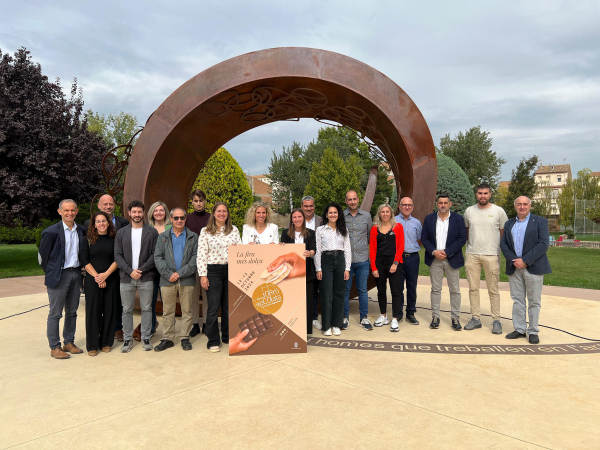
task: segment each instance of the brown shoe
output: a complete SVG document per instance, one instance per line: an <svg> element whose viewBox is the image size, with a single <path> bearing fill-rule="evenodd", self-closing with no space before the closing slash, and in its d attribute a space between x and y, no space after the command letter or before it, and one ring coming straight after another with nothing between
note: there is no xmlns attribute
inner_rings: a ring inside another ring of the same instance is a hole
<svg viewBox="0 0 600 450"><path fill-rule="evenodd" d="M51 350L51 356L55 358L56 359L69 359L70 357L70 355L64 352L60 346L59 346L54 349Z"/></svg>
<svg viewBox="0 0 600 450"><path fill-rule="evenodd" d="M103 352L107 353L111 351L111 347L107 346L102 348L102 352Z"/></svg>
<svg viewBox="0 0 600 450"><path fill-rule="evenodd" d="M88 351L88 355L91 356L96 356L98 355L98 351L96 350L91 350L93 351Z"/></svg>
<svg viewBox="0 0 600 450"><path fill-rule="evenodd" d="M118 330L116 331L115 332L115 340L122 341L124 341L124 335L123 330Z"/></svg>
<svg viewBox="0 0 600 450"><path fill-rule="evenodd" d="M137 326L133 333L133 339L136 341L141 342L141 324Z"/></svg>
<svg viewBox="0 0 600 450"><path fill-rule="evenodd" d="M72 343L64 345L63 350L65 352L67 352L73 354L78 354L83 353L83 350L79 349L74 343Z"/></svg>

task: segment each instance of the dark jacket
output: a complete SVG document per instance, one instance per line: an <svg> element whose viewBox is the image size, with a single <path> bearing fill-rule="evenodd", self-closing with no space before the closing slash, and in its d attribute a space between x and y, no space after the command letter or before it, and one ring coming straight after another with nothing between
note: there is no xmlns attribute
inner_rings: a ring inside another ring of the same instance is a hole
<svg viewBox="0 0 600 450"><path fill-rule="evenodd" d="M451 212L449 219L449 225L445 251L447 255L450 266L455 269L459 268L464 266L464 259L462 249L466 243L467 239L467 233L463 216L457 213ZM429 267L434 259L433 252L437 249L436 230L436 226L438 214L435 212L426 216L423 223L421 238L422 244L426 250L425 255L425 262Z"/></svg>
<svg viewBox="0 0 600 450"><path fill-rule="evenodd" d="M315 268L314 261L312 257L308 257L306 260L306 281L310 281L316 279L316 273ZM306 250L313 250L316 254L316 235L313 230L307 229L309 233L308 237L304 242ZM295 243L295 239L288 236L288 229L283 229L280 242L285 243Z"/></svg>
<svg viewBox="0 0 600 450"><path fill-rule="evenodd" d="M123 228L130 224L129 223L126 219L118 216L114 215L115 221L115 231L119 231L122 227ZM88 219L84 224L84 226L87 233L91 219Z"/></svg>
<svg viewBox="0 0 600 450"><path fill-rule="evenodd" d="M56 287L60 282L62 270L65 258L65 237L63 223L62 220L57 223L43 230L40 245L38 252L38 260L45 274L45 285L50 288ZM79 243L81 243L86 234L84 229L81 225L75 224L78 233Z"/></svg>
<svg viewBox="0 0 600 450"><path fill-rule="evenodd" d="M174 259L173 247L171 235L172 229L166 230L158 236L154 256L154 262L157 270L160 275L160 286L170 286L176 284L170 282L169 279L173 273L178 272L180 277L179 280L181 286L196 286L196 275L195 275L197 264L196 260L198 245L198 235L186 227L186 239L182 261L180 270L176 271L176 265Z"/></svg>
<svg viewBox="0 0 600 450"><path fill-rule="evenodd" d="M547 274L552 272L547 255L549 244L549 231L547 219L530 213L529 221L526 228L523 245L522 259L527 265L527 269L529 273L537 275ZM500 242L502 252L506 259L506 275L512 275L515 271L515 267L512 261L519 258L515 254L514 240L512 234L512 229L516 222L516 218L513 218L505 223L504 232Z"/></svg>
<svg viewBox="0 0 600 450"><path fill-rule="evenodd" d="M132 279L130 275L133 271L132 266L132 226L128 225L117 232L115 240L115 260L120 271L120 283L130 283ZM139 265L138 270L142 270L142 275L140 279L141 282L153 281L155 275L154 252L158 236L157 230L148 224L144 224L142 231L141 249L139 259Z"/></svg>

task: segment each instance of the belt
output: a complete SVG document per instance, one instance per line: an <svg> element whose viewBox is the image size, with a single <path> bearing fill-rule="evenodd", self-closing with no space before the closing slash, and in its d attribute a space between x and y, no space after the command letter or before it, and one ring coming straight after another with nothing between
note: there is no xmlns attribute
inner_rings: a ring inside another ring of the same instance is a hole
<svg viewBox="0 0 600 450"><path fill-rule="evenodd" d="M413 252L411 253L403 253L403 256L406 257L420 253L418 252Z"/></svg>
<svg viewBox="0 0 600 450"><path fill-rule="evenodd" d="M322 254L325 255L340 255L344 253L342 250L333 250L331 251L323 251Z"/></svg>
<svg viewBox="0 0 600 450"><path fill-rule="evenodd" d="M75 268L69 267L71 268L63 268L62 270L78 271L81 271L81 268Z"/></svg>

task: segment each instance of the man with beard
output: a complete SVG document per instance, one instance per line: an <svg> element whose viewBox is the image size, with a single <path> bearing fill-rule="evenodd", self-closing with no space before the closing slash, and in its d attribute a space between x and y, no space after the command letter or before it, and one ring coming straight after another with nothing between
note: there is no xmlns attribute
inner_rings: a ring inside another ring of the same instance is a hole
<svg viewBox="0 0 600 450"><path fill-rule="evenodd" d="M500 241L504 231L504 225L508 218L503 208L490 203L491 189L488 184L482 183L477 188L476 194L477 204L466 209L464 217L468 238L467 242L465 267L469 288L469 296L472 317L464 328L466 330L471 330L482 327L480 316L480 283L481 269L483 266L491 307L492 321L492 334L502 334L502 325L500 321L500 298L498 288L500 269Z"/></svg>

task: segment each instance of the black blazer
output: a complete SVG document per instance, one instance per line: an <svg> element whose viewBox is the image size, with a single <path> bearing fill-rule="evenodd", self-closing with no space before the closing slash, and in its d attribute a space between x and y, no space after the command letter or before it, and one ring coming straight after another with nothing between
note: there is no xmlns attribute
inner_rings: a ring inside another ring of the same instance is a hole
<svg viewBox="0 0 600 450"><path fill-rule="evenodd" d="M306 260L306 282L316 279L316 274L315 267L313 258L309 257ZM304 242L306 250L311 250L316 252L316 235L314 231L308 228L307 230L309 234L308 238ZM280 242L285 243L295 243L295 239L288 237L288 229L283 229Z"/></svg>
<svg viewBox="0 0 600 450"><path fill-rule="evenodd" d="M549 231L547 219L530 213L529 221L526 228L523 245L522 259L527 265L528 272L537 275L542 275L552 272L547 255L547 251L549 247ZM505 223L504 232L500 242L501 249L506 259L506 275L512 275L515 271L515 267L512 261L518 258L515 253L514 240L512 234L512 229L516 222L516 216Z"/></svg>
<svg viewBox="0 0 600 450"><path fill-rule="evenodd" d="M39 250L38 252L40 265L45 273L45 285L50 288L54 288L59 284L65 257L65 239L63 223L62 220L57 223L43 230ZM85 230L81 225L75 224L78 234L80 245L86 233Z"/></svg>
<svg viewBox="0 0 600 450"><path fill-rule="evenodd" d="M462 253L462 249L466 243L467 239L467 233L463 216L457 213L451 212L449 219L449 225L445 251L448 257L448 261L451 267L456 269L464 266L464 258ZM422 243L426 250L425 255L425 262L429 267L434 260L433 252L437 249L436 233L437 211L426 216L423 223L421 239Z"/></svg>
<svg viewBox="0 0 600 450"><path fill-rule="evenodd" d="M117 232L115 240L115 261L120 271L120 279L121 283L131 283L132 263L132 226L128 225ZM140 281L144 282L149 281L153 281L156 273L154 259L154 254L156 245L158 238L158 233L156 229L144 223L142 231L141 247L138 270L142 271L142 275Z"/></svg>
<svg viewBox="0 0 600 450"><path fill-rule="evenodd" d="M114 223L115 228L115 232L129 225L129 222L124 218L114 215L115 221L115 225ZM88 219L84 224L84 226L87 233L91 219Z"/></svg>

